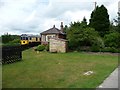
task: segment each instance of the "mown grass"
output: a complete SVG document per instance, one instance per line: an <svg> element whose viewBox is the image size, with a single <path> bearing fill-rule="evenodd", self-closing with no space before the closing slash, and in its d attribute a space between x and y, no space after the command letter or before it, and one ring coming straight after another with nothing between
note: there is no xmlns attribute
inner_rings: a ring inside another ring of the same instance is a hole
<svg viewBox="0 0 120 90"><path fill-rule="evenodd" d="M38 53L34 51L32 50L34 49L29 49L23 52L23 60L19 62L11 64L5 65L3 65L3 73L2 77L3 79L3 83L2 81L3 88L95 88L100 84L101 84L104 79L117 67L118 63L118 58L117 56L107 55L96 55L84 53L77 52L61 53L54 53L42 52ZM91 71L95 72L91 75L87 76L83 75L84 71L85 73L87 71Z"/></svg>

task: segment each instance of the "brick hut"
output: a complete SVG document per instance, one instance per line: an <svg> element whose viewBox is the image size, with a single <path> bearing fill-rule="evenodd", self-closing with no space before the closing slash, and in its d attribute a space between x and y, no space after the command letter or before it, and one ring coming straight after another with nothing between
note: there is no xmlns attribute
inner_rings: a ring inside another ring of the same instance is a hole
<svg viewBox="0 0 120 90"><path fill-rule="evenodd" d="M60 39L66 39L66 34L64 33L63 26L63 22L61 22L60 29L56 28L54 24L53 27L41 33L41 44L48 44L49 43L49 39L52 38L60 38L58 39L62 38Z"/></svg>

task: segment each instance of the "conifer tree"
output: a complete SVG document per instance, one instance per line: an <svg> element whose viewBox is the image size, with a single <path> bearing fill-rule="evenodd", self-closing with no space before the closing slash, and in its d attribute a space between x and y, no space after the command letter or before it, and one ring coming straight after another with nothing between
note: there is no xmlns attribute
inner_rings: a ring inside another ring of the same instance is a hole
<svg viewBox="0 0 120 90"><path fill-rule="evenodd" d="M110 22L109 19L109 15L107 10L104 5L102 5L99 7L97 6L95 10L91 13L90 24L89 22L90 27L95 28L95 30L99 32L100 36L104 37L103 36L109 31Z"/></svg>

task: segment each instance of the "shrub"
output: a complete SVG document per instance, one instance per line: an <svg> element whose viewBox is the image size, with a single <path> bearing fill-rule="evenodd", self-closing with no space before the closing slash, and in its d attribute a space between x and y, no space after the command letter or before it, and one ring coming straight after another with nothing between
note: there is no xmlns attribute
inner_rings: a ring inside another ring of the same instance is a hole
<svg viewBox="0 0 120 90"><path fill-rule="evenodd" d="M96 37L93 42L92 46L91 47L91 51L96 52L101 52L101 49L104 48L105 44L104 46L104 42L101 37Z"/></svg>
<svg viewBox="0 0 120 90"><path fill-rule="evenodd" d="M20 43L20 39L14 39L13 41L9 41L9 43Z"/></svg>
<svg viewBox="0 0 120 90"><path fill-rule="evenodd" d="M85 51L89 52L90 50L90 46L79 46L81 47L77 48L77 51Z"/></svg>
<svg viewBox="0 0 120 90"><path fill-rule="evenodd" d="M91 47L91 51L94 52L99 52L100 51L100 47L96 45L92 45Z"/></svg>
<svg viewBox="0 0 120 90"><path fill-rule="evenodd" d="M104 36L105 46L109 47L113 47L118 48L120 44L119 41L120 34L116 32L108 34L107 34Z"/></svg>
<svg viewBox="0 0 120 90"><path fill-rule="evenodd" d="M79 50L80 46L91 46L93 44L97 37L99 37L99 35L97 31L96 32L94 28L91 28L86 25L86 26L82 23L78 22L74 22L73 24L72 22L67 32L67 38L69 42L68 45L69 49L74 50Z"/></svg>
<svg viewBox="0 0 120 90"><path fill-rule="evenodd" d="M18 43L5 43L7 44L3 44L2 47L7 46L20 46L22 44Z"/></svg>
<svg viewBox="0 0 120 90"><path fill-rule="evenodd" d="M118 53L119 51L119 50L113 47L106 47L101 50L103 52L107 52Z"/></svg>
<svg viewBox="0 0 120 90"><path fill-rule="evenodd" d="M45 50L48 51L49 51L49 44L45 46Z"/></svg>
<svg viewBox="0 0 120 90"><path fill-rule="evenodd" d="M36 49L34 50L37 51L41 51L45 50L45 46L43 45L38 45Z"/></svg>

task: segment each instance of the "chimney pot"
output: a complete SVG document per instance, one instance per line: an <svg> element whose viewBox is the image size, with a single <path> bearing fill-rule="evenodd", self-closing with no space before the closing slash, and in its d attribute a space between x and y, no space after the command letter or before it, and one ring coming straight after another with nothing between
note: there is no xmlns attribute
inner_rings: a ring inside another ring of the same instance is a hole
<svg viewBox="0 0 120 90"><path fill-rule="evenodd" d="M60 27L62 32L64 32L63 27L63 23L62 21Z"/></svg>
<svg viewBox="0 0 120 90"><path fill-rule="evenodd" d="M55 25L53 25L53 28L55 28Z"/></svg>

